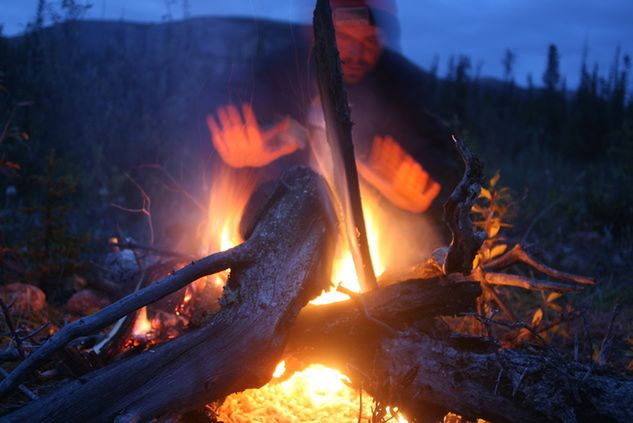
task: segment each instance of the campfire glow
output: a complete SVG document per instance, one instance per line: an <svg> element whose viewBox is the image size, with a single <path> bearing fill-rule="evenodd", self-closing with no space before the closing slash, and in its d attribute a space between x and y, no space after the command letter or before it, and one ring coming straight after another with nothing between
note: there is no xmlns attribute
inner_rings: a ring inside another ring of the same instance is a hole
<svg viewBox="0 0 633 423"><path fill-rule="evenodd" d="M350 379L339 371L316 363L290 375L286 375L285 361L281 361L276 368L271 382L264 387L230 395L218 409L221 420L229 422L268 421L357 421L360 412L363 420L372 422L372 410L373 400L366 392L362 393L362 410L359 410L360 390L352 387ZM201 237L201 255L223 251L243 242L239 230L240 221L247 203L256 186L257 179L247 171L238 171L222 166L216 166L209 192L208 214ZM396 220L382 207L381 200L369 190L363 188L362 193L365 218L375 274L380 276L387 268L386 264L402 263L401 249L396 247L406 239L407 225L393 225ZM330 290L310 302L317 305L346 300L348 296L335 290L339 284L354 292L361 291L352 255L342 233L335 253ZM190 302L211 301L214 308L230 272L226 271L197 281L187 288L182 301L175 314L179 314ZM133 336L138 339L147 339L154 328L147 315L147 308L142 308L133 329ZM395 410L387 410L387 417L396 422L403 423L407 420ZM378 230L388 226L389 230Z"/></svg>
<svg viewBox="0 0 633 423"><path fill-rule="evenodd" d="M281 361L275 370L272 381L264 387L230 395L218 409L220 420L230 422L275 421L356 421L359 411L359 390L350 386L351 380L337 370L315 364L293 374L285 380L279 381L286 373L285 362ZM228 169L222 169L214 179L215 183L210 190L208 219L202 243L209 248L205 253L209 253L228 249L243 241L239 234L239 223L245 206L255 187L249 178ZM349 299L347 295L335 291L338 283L355 292L361 291L351 254L344 239L339 241L333 265L332 288L313 301L314 305ZM387 251L389 244L380 239L378 229L381 216L378 200L368 192L364 196L365 217L375 273L380 275L386 268L384 258L393 255L394 251ZM226 282L228 272L210 278L206 281L197 281L193 295L207 282L219 288ZM373 400L367 393L363 393L362 418L371 421ZM407 422L402 416L393 411L394 421Z"/></svg>

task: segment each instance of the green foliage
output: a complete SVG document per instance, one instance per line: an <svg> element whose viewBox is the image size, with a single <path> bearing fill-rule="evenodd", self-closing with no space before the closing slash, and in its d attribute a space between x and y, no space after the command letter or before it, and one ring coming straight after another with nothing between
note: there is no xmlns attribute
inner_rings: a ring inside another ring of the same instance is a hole
<svg viewBox="0 0 633 423"><path fill-rule="evenodd" d="M62 278L73 274L80 266L80 258L86 247L87 240L76 234L80 231L73 227L71 212L77 205L76 191L78 184L77 178L70 163L58 157L54 150L51 150L45 160L45 172L31 177L32 181L28 204L20 210L26 218L30 229L24 236L26 243L22 256L28 267L25 278L31 282L41 286L48 294L58 288L57 284Z"/></svg>

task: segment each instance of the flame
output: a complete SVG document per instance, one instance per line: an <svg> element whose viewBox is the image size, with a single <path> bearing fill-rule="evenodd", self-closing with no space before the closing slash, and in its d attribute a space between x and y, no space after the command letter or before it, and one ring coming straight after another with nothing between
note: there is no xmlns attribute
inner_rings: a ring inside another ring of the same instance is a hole
<svg viewBox="0 0 633 423"><path fill-rule="evenodd" d="M216 409L218 420L230 423L237 423L259 421L284 422L291 421L329 421L354 422L358 420L360 391L352 387L350 379L338 371L319 364L313 364L301 371L295 373L289 378L280 382L274 380L260 389L249 389L240 393L231 395ZM362 421L372 421L373 400L364 390L361 414ZM407 419L394 406L392 410L388 408L386 418L399 423L408 423ZM284 374L279 370L285 367L285 362L281 361L275 370L276 380Z"/></svg>
<svg viewBox="0 0 633 423"><path fill-rule="evenodd" d="M339 283L344 287L354 292L361 292L360 282L357 275L353 259L352 254L344 240L341 238L337 244L337 249L334 260L331 281L333 286L317 298L311 301L311 304L318 305L347 300L349 296L335 290ZM374 196L367 194L362 198L370 252L372 259L373 268L376 275L380 275L387 269L383 258L389 253L381 247L385 244L381 242L379 227L379 206Z"/></svg>
<svg viewBox="0 0 633 423"><path fill-rule="evenodd" d="M240 244L243 240L239 231L239 226L244 210L249 199L256 186L257 180L253 172L245 169L234 169L222 164L213 165L214 172L211 177L212 183L209 189L207 215L202 234L200 252L202 256L226 250ZM203 291L206 287L210 287L217 297L219 297L231 271L227 270L197 281L192 284L193 294Z"/></svg>
<svg viewBox="0 0 633 423"><path fill-rule="evenodd" d="M142 338L147 337L148 333L152 330L152 323L148 318L147 311L147 307L140 308L140 310L134 323L134 326L132 331L132 335L137 338Z"/></svg>

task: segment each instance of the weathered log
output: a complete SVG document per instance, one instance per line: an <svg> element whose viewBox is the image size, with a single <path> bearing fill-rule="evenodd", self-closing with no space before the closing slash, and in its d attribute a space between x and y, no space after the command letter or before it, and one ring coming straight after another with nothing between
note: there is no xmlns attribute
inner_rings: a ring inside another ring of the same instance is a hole
<svg viewBox="0 0 633 423"><path fill-rule="evenodd" d="M482 293L479 284L467 283L454 283L443 277L438 278L410 280L382 287L360 295L361 303L347 301L317 306L309 305L302 310L292 329L286 353L291 355L297 352L305 359L314 351L315 358L321 360L327 356L327 364L340 368L345 366L349 359L360 354L355 339L364 339L363 346L369 355L373 355L373 351L384 337L394 333L387 328L401 329L406 326L428 320L437 316L469 312L475 310L475 300ZM371 340L377 341L372 346ZM375 324L376 320L383 324ZM370 317L368 321L366 314Z"/></svg>
<svg viewBox="0 0 633 423"><path fill-rule="evenodd" d="M313 18L313 25L315 41L313 54L320 97L326 128L326 134L332 153L334 169L343 170L343 174L333 175L334 188L338 195L346 222L347 236L362 291L368 291L377 287L376 277L374 273L365 224L353 144L351 116L346 93L343 84L343 78L338 50L336 45L335 32L329 0L317 0Z"/></svg>
<svg viewBox="0 0 633 423"><path fill-rule="evenodd" d="M270 378L285 346L288 332L301 308L327 286L334 229L325 210L322 179L307 168L298 166L285 173L248 241L248 260L238 267L233 268L222 301L222 308L207 324L137 356L114 363L67 384L50 395L33 402L5 417L6 421L130 421L142 421L174 411L183 412L235 392L265 384Z"/></svg>
<svg viewBox="0 0 633 423"><path fill-rule="evenodd" d="M633 421L633 380L592 372L589 366L566 360L549 347L516 350L500 348L488 339L457 337L423 331L410 327L417 320L440 314L448 314L472 308L479 284L462 283L451 285L440 279L419 280L398 284L361 295L367 314L390 325L396 332L382 330L363 319L357 305L351 301L305 309L300 315L291 333L286 354L311 362L320 362L335 366L343 371L379 401L400 408L406 416L417 421L437 421L450 411L470 419L483 418L492 422L593 421Z"/></svg>
<svg viewBox="0 0 633 423"><path fill-rule="evenodd" d="M372 393L387 403L397 405L408 415L422 421L432 421L449 410L471 419L478 417L495 422L560 422L609 421L620 422L633 421L633 380L606 375L588 374L587 366L565 361L556 355L544 350L519 350L505 349L489 351L470 350L462 345L455 345L423 335L416 339L403 337L383 340L372 363L377 389Z"/></svg>

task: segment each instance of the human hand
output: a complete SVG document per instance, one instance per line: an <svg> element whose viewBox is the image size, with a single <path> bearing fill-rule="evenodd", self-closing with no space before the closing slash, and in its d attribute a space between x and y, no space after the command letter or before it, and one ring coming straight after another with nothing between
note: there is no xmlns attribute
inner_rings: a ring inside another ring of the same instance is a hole
<svg viewBox="0 0 633 423"><path fill-rule="evenodd" d="M428 173L408 154L402 148L391 136L382 137L376 136L373 141L367 164L357 160L358 170L361 176L396 206L415 213L421 213L427 210L441 190L441 185L432 179Z"/></svg>
<svg viewBox="0 0 633 423"><path fill-rule="evenodd" d="M211 133L213 144L225 163L235 168L252 167L262 167L281 157L292 153L303 146L301 140L292 135L290 119L285 119L268 130L262 130L257 122L251 105L245 102L242 106L242 114L234 104L218 108L217 113L218 121L212 116L207 116L207 124Z"/></svg>

